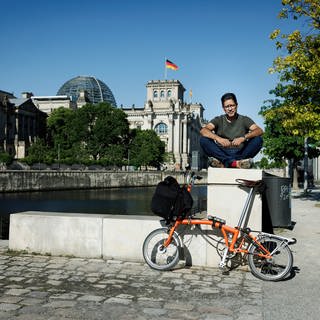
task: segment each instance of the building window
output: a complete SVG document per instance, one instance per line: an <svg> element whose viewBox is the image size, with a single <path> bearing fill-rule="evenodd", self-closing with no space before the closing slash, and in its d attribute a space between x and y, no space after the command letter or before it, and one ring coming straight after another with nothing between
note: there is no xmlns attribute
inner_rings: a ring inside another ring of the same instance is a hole
<svg viewBox="0 0 320 320"><path fill-rule="evenodd" d="M165 93L162 89L160 93L160 98L164 98L165 97Z"/></svg>
<svg viewBox="0 0 320 320"><path fill-rule="evenodd" d="M155 132L159 135L167 134L168 130L168 126L164 123L160 123L156 125L154 131L155 129Z"/></svg>
<svg viewBox="0 0 320 320"><path fill-rule="evenodd" d="M153 94L153 98L158 98L158 91L156 90L154 90Z"/></svg>
<svg viewBox="0 0 320 320"><path fill-rule="evenodd" d="M168 90L167 93L167 97L171 97L172 94L171 90Z"/></svg>

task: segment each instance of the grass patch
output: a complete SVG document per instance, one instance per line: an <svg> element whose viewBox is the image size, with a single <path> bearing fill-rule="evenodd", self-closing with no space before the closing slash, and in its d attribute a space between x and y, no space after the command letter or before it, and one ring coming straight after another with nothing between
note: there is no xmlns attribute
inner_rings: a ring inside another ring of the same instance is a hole
<svg viewBox="0 0 320 320"><path fill-rule="evenodd" d="M28 251L24 250L16 250L8 249L7 252L8 255L12 256L16 256L28 254Z"/></svg>

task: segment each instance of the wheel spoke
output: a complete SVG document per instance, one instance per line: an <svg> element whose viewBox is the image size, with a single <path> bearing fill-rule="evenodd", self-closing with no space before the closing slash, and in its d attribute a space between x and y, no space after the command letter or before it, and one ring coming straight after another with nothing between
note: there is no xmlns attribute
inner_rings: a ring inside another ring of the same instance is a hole
<svg viewBox="0 0 320 320"><path fill-rule="evenodd" d="M168 228L161 228L153 231L148 235L144 242L143 247L143 255L146 262L151 268L158 270L169 270L173 268L177 264L179 260L179 241L176 234L173 235L171 242L167 247L164 247L164 244L168 238Z"/></svg>
<svg viewBox="0 0 320 320"><path fill-rule="evenodd" d="M290 249L286 244L286 243L276 238L271 236L260 238L259 241L270 253L271 258L266 258L260 255L264 255L263 249L253 245L249 249L248 262L252 273L257 277L264 280L275 281L280 280L287 276L291 269L293 264L293 258Z"/></svg>

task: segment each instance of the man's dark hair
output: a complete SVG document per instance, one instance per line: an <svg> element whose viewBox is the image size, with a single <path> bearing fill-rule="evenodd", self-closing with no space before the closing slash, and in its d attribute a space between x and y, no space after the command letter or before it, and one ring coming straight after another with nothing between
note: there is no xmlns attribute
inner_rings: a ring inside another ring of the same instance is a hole
<svg viewBox="0 0 320 320"><path fill-rule="evenodd" d="M221 102L223 106L224 101L231 99L235 102L236 106L238 104L237 101L236 95L233 93L225 93L221 98Z"/></svg>

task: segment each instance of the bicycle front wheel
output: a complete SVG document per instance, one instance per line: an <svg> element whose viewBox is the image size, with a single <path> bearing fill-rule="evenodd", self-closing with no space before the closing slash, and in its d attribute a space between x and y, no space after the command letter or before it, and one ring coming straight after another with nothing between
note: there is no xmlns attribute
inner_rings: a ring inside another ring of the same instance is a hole
<svg viewBox="0 0 320 320"><path fill-rule="evenodd" d="M143 244L143 256L146 262L151 268L162 271L169 270L175 267L179 260L179 252L180 242L178 237L176 233L173 234L172 240L170 244L166 247L163 245L168 237L169 228L161 228L153 231L147 236Z"/></svg>
<svg viewBox="0 0 320 320"><path fill-rule="evenodd" d="M293 256L291 251L288 245L284 241L277 238L272 236L264 236L258 239L265 249L266 249L271 253L272 257L269 259L259 256L259 254L265 254L261 248L254 244L251 244L249 248L248 263L250 268L253 275L260 279L268 281L277 281L282 279L286 277L291 270L293 263Z"/></svg>

